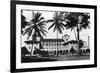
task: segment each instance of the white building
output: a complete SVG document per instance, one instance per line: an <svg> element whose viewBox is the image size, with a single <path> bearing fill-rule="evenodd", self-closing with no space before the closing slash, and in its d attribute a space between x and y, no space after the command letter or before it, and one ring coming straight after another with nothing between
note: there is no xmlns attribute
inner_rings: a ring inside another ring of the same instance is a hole
<svg viewBox="0 0 100 73"><path fill-rule="evenodd" d="M77 44L68 44L64 46L63 43L64 45L64 40L62 39L44 39L44 41L43 39L41 43L43 47L43 50L48 51L55 51L60 50L58 51L63 50L61 51L65 50L69 50L68 51L72 48L72 45L74 49L77 50Z"/></svg>
<svg viewBox="0 0 100 73"><path fill-rule="evenodd" d="M32 52L32 55L35 49L36 48L42 50L40 51L44 50L42 51L48 51L50 53L51 52L52 53L56 52L56 54L59 50L59 52L62 51L66 51L70 52L71 48L73 47L74 50L78 51L78 46L75 40L71 40L66 42L62 39L45 39L41 40L42 49L41 47L40 49L39 43L33 45L33 46L32 48L32 44L27 45L27 49L30 50L31 54ZM87 44L85 41L84 44L82 48L80 49L85 49L83 48L87 49ZM64 46L64 44L65 44L65 45ZM31 50L32 50L32 51L31 52Z"/></svg>

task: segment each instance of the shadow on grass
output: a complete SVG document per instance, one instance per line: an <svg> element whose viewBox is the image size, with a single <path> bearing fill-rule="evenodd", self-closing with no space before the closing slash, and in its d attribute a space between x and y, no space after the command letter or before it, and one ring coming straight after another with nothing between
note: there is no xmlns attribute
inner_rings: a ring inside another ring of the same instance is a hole
<svg viewBox="0 0 100 73"><path fill-rule="evenodd" d="M59 56L51 57L53 56L49 57L41 57L27 56L23 56L21 61L22 63L35 62L44 62L57 61L64 61L77 60L89 60L90 59L90 55L86 55L82 56Z"/></svg>
<svg viewBox="0 0 100 73"><path fill-rule="evenodd" d="M54 61L58 61L55 59L46 58L40 57L35 57L29 56L31 57L24 57L26 56L22 57L22 62L21 60L22 63L33 62L43 62Z"/></svg>

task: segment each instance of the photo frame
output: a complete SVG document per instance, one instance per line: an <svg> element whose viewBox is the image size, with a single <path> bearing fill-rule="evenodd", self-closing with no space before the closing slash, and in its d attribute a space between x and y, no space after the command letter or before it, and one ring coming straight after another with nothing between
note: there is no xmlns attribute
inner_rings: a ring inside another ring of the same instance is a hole
<svg viewBox="0 0 100 73"><path fill-rule="evenodd" d="M89 5L68 4L56 3L39 2L27 1L11 1L11 34L10 38L11 42L10 47L11 45L11 72L19 72L38 71L50 70L69 69L73 69L86 68L97 67L97 6ZM46 34L43 32L47 32ZM45 25L46 27L43 26ZM46 30L43 29L45 28Z"/></svg>

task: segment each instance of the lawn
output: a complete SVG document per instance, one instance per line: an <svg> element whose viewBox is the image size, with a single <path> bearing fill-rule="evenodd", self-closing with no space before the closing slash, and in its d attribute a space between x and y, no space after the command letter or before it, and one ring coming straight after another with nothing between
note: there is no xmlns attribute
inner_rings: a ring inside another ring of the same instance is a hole
<svg viewBox="0 0 100 73"><path fill-rule="evenodd" d="M22 63L35 62L42 62L55 61L65 61L78 60L89 60L90 58L90 56L89 55L79 56L70 56L62 55L64 56L59 56L45 57L38 57L30 56L26 56L22 57Z"/></svg>

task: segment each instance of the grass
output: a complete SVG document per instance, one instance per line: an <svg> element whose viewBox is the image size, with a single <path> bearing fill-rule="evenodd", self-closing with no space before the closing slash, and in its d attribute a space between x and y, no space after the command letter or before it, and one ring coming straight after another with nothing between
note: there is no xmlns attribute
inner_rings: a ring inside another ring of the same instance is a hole
<svg viewBox="0 0 100 73"><path fill-rule="evenodd" d="M22 63L35 62L43 62L56 61L65 61L78 60L86 60L90 59L90 55L76 56L78 55L74 56L76 55L72 55L66 56L67 55L63 55L61 56L55 56L47 57L43 57L29 56L23 56L21 61Z"/></svg>
<svg viewBox="0 0 100 73"><path fill-rule="evenodd" d="M56 59L51 59L46 57L42 58L44 57L39 57L29 56L26 56L22 57L22 63L33 62L43 62L52 61L56 61Z"/></svg>

